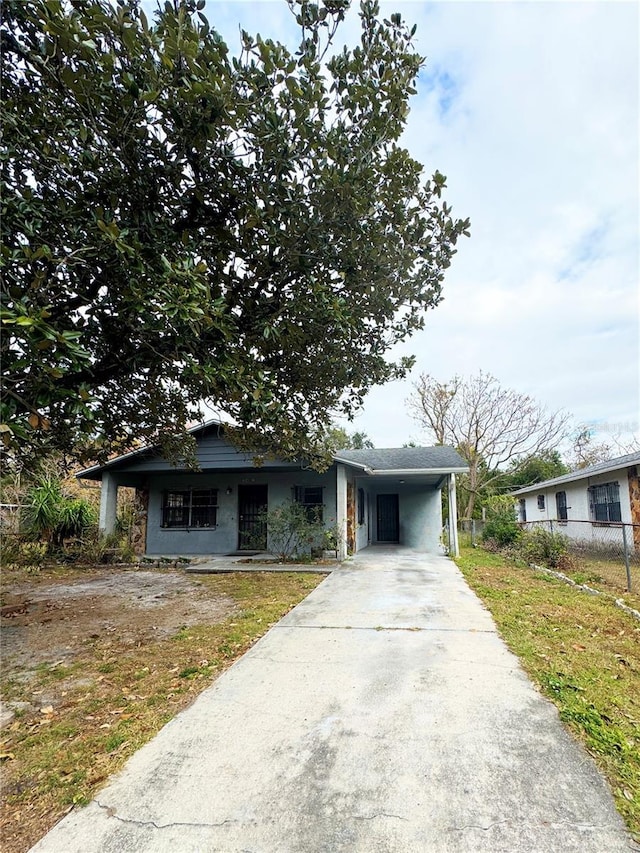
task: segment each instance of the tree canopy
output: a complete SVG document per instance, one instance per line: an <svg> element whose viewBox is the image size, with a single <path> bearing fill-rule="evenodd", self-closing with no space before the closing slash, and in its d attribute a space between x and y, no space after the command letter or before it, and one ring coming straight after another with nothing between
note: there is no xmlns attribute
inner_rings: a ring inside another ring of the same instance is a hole
<svg viewBox="0 0 640 853"><path fill-rule="evenodd" d="M524 466L525 473L536 475L532 458L541 457L547 464L547 470L555 469L557 464L562 465L558 455L552 452L566 434L569 415L563 412L549 412L530 396L501 386L498 380L490 374L479 371L476 375L469 377L454 376L450 381L441 382L426 373L420 374L408 403L412 415L437 443L453 445L469 465L468 479L462 481L467 497L463 517L472 518L477 498L488 492L504 478L504 469L508 467L512 477Z"/></svg>
<svg viewBox="0 0 640 853"><path fill-rule="evenodd" d="M2 252L3 382L1 427L4 447L17 455L76 446L99 458L136 440L153 441L182 433L203 399L236 421L235 441L282 454L314 454L333 413L351 416L371 386L405 375L412 360L387 361L388 350L423 326L424 311L440 302L443 275L469 222L454 219L442 196L445 179L437 170L429 179L399 142L422 61L399 14L380 21L377 3L366 0L361 5L361 38L358 46L327 52L347 7L345 0L289 3L301 32L299 50L244 31L235 54L202 14L203 1L177 0L160 5L151 21L136 0L69 2L62 0L5 0L2 23Z"/></svg>

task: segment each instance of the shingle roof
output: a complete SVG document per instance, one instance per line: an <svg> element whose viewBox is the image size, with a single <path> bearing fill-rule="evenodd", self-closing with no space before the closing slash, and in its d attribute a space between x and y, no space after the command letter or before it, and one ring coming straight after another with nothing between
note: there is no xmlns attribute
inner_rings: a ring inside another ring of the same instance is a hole
<svg viewBox="0 0 640 853"><path fill-rule="evenodd" d="M517 490L511 493L514 495L522 494L563 483L585 479L598 474L602 474L618 469L640 464L640 452L635 452L603 462L598 463L562 476L543 481Z"/></svg>
<svg viewBox="0 0 640 853"><path fill-rule="evenodd" d="M445 470L464 471L469 470L467 464L454 448L446 446L435 446L431 447L414 447L381 449L341 450L334 455L334 460L349 462L365 466L373 471L412 470L430 470L441 471Z"/></svg>

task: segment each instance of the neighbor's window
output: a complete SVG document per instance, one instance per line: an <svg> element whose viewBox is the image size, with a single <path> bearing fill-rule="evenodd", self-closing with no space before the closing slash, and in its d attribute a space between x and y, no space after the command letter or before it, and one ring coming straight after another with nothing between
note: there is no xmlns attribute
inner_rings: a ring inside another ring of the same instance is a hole
<svg viewBox="0 0 640 853"><path fill-rule="evenodd" d="M296 486L294 490L294 497L295 501L303 506L310 521L323 521L323 487L317 487Z"/></svg>
<svg viewBox="0 0 640 853"><path fill-rule="evenodd" d="M565 521L566 523L568 517L567 508L566 491L561 491L556 493L555 497L556 501L557 519L560 521Z"/></svg>
<svg viewBox="0 0 640 853"><path fill-rule="evenodd" d="M611 522L621 522L621 510L619 492L619 484L615 482L603 484L589 487L589 498L590 516L592 521L602 522L606 523Z"/></svg>
<svg viewBox="0 0 640 853"><path fill-rule="evenodd" d="M537 503L538 509L543 510L545 509L545 496L546 495L542 494L537 496Z"/></svg>
<svg viewBox="0 0 640 853"><path fill-rule="evenodd" d="M358 525L363 525L365 520L365 494L364 489L360 488L358 490L358 494L357 515L358 519L357 521Z"/></svg>
<svg viewBox="0 0 640 853"><path fill-rule="evenodd" d="M519 500L519 504L520 516L519 521L525 524L527 520L526 509L526 499L522 498Z"/></svg>
<svg viewBox="0 0 640 853"><path fill-rule="evenodd" d="M162 528L208 528L216 526L217 520L217 489L212 489L201 490L166 491L163 498L162 517Z"/></svg>

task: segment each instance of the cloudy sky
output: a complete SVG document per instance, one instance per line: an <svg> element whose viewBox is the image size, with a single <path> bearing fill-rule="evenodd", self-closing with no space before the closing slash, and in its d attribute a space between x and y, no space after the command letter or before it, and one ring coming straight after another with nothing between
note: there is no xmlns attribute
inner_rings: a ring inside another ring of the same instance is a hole
<svg viewBox="0 0 640 853"><path fill-rule="evenodd" d="M446 198L458 218L472 218L472 239L463 240L445 282L443 303L428 314L426 328L400 351L417 355L412 377L371 391L361 416L347 428L364 430L377 446L396 446L423 437L404 404L419 373L427 372L442 380L483 370L496 376L503 385L533 396L551 410L567 409L578 422L591 424L600 440L640 431L639 334L639 44L639 5L634 1L574 2L416 2L381 3L385 17L398 10L410 24L417 23L417 50L426 57L403 142L429 175L437 168L449 178ZM297 30L284 0L207 2L206 16L234 50L239 43L239 27L295 46ZM355 8L339 32L339 43L357 44L358 22Z"/></svg>

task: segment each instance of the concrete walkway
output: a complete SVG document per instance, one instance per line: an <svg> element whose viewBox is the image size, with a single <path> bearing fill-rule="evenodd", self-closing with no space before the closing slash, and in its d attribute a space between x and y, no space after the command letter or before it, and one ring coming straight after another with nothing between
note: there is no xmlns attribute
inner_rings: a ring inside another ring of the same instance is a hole
<svg viewBox="0 0 640 853"><path fill-rule="evenodd" d="M68 814L33 850L39 853L307 853L496 853L500 852L617 853L636 849L614 807L609 791L587 754L565 732L553 707L537 693L497 635L494 624L451 561L406 551L369 548L330 576L125 766L87 807Z"/></svg>

